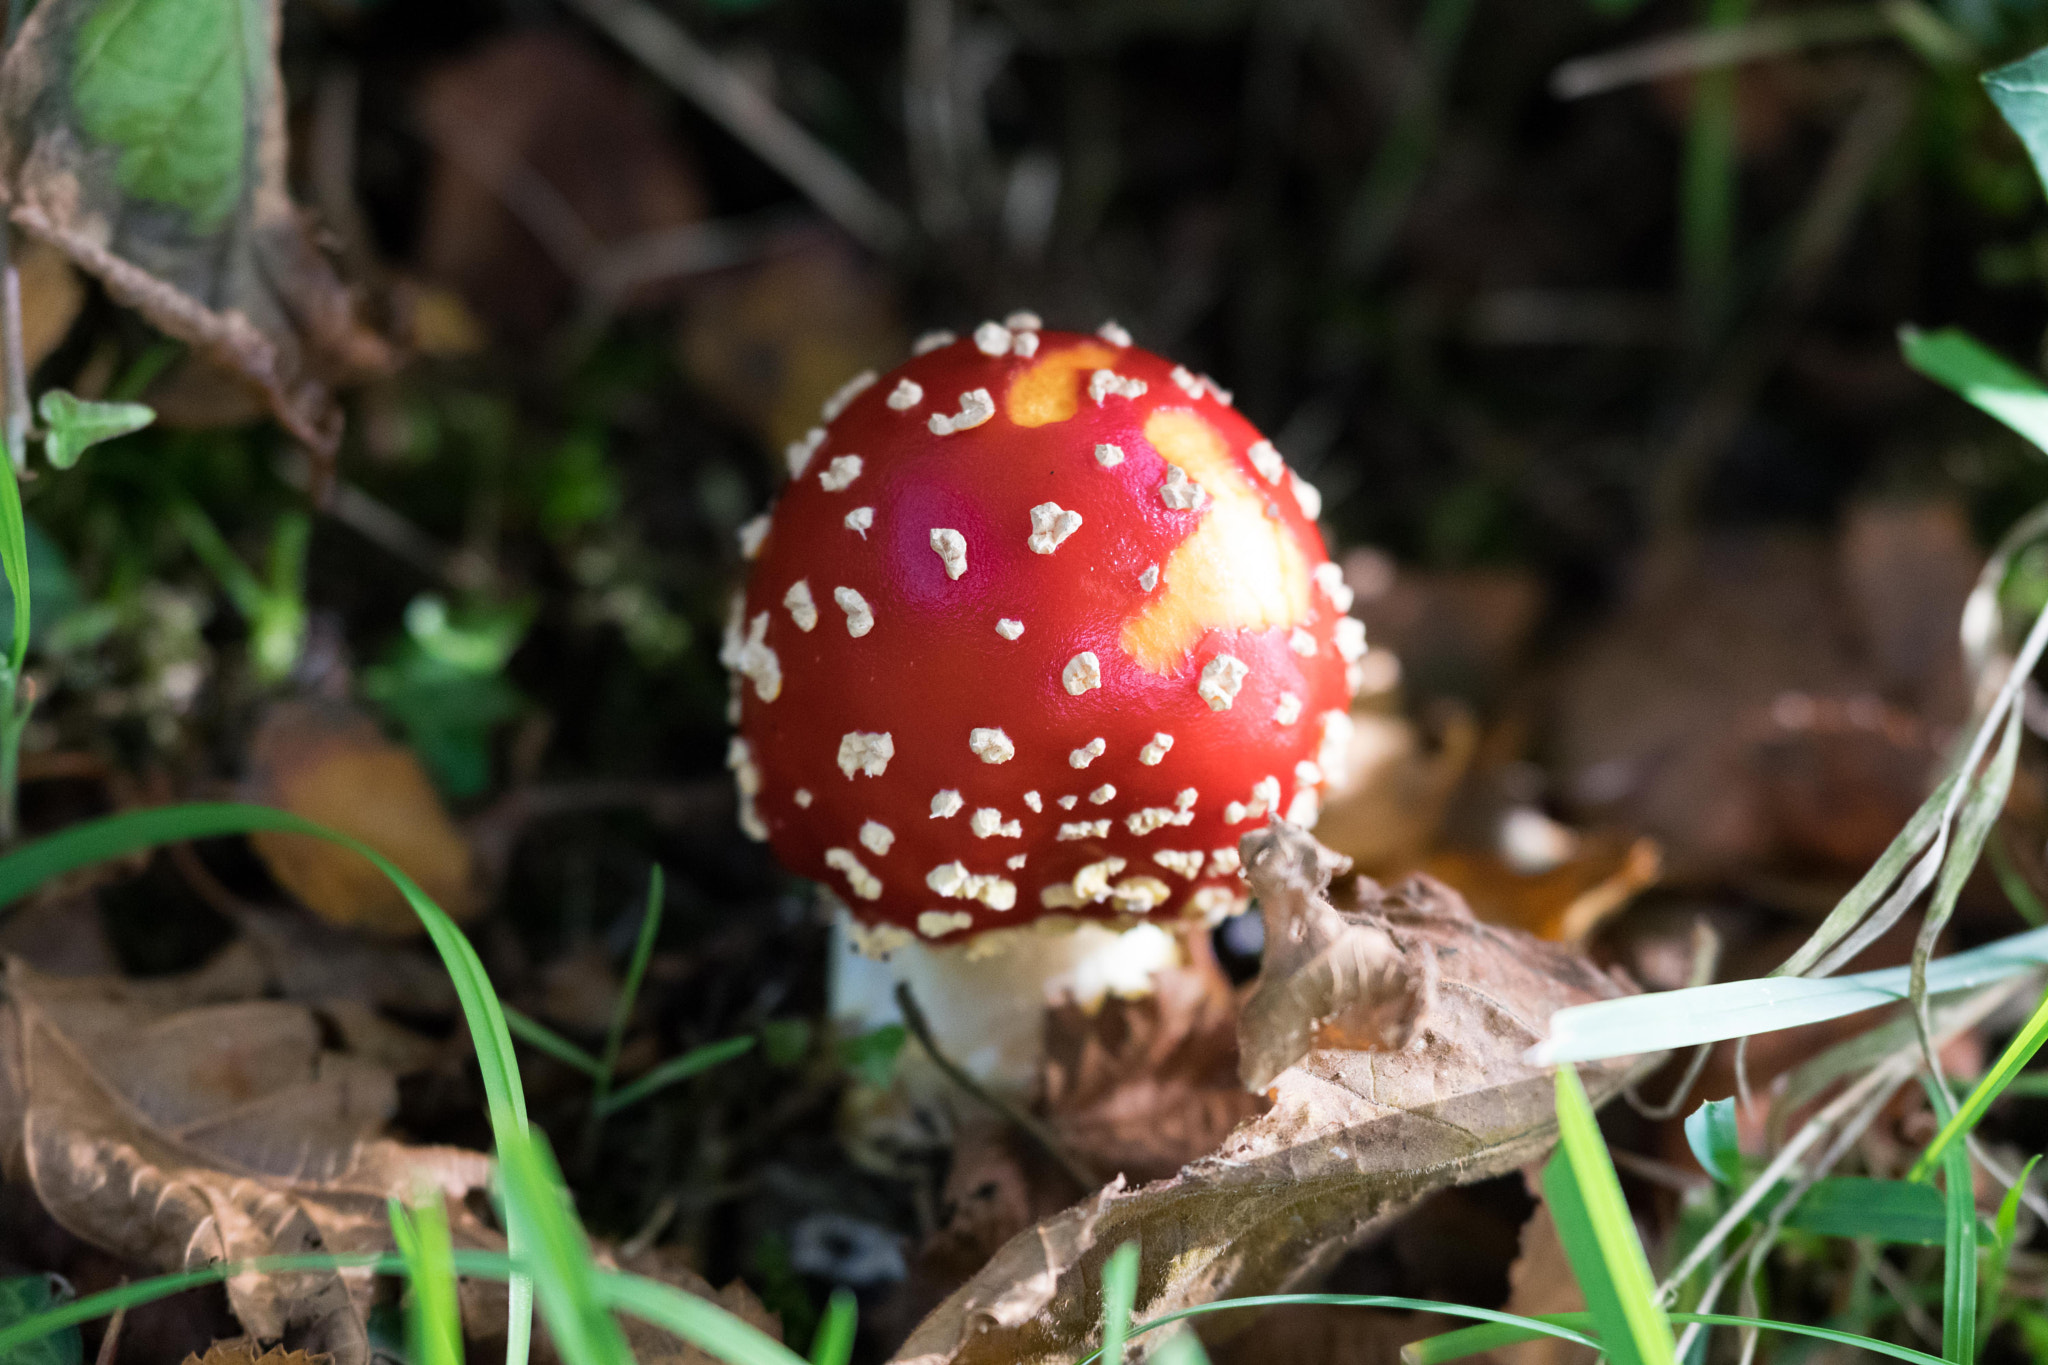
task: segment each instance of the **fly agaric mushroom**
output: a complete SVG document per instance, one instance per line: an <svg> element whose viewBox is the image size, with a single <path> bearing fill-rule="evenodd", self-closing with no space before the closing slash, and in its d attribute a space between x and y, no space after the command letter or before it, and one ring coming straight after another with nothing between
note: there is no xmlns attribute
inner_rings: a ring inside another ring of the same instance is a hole
<svg viewBox="0 0 2048 1365"><path fill-rule="evenodd" d="M891 375L861 374L824 406L823 423L787 449L790 483L773 512L741 530L751 569L721 655L733 675L737 736L730 745L744 828L790 868L827 884L850 908L845 937L866 957L895 959L868 986L907 975L943 1038L983 1074L1028 1082L1046 980L1061 979L1084 994L1133 993L1174 953L1158 922L1215 921L1243 905L1237 840L1274 817L1312 825L1325 776L1345 744L1363 631L1315 524L1321 500L1211 381L1138 348L1112 323L1092 335L1046 331L1020 313L962 339L936 333ZM1063 936L1005 933L1050 922L1083 930Z"/></svg>

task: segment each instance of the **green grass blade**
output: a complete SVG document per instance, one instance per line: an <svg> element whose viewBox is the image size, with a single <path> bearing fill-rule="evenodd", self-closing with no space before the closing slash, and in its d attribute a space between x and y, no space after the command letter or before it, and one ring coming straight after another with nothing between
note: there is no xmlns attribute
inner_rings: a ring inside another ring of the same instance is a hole
<svg viewBox="0 0 2048 1365"><path fill-rule="evenodd" d="M1974 1365L1976 1345L1978 1247L1976 1232L1977 1218L1968 1149L1959 1141L1948 1148L1942 1158L1945 1182L1946 1234L1944 1243L1943 1286L1942 1355L1954 1365Z"/></svg>
<svg viewBox="0 0 2048 1365"><path fill-rule="evenodd" d="M1543 1185L1561 1241L1585 1296L1608 1359L1615 1365L1675 1365L1674 1343L1668 1322L1656 1298L1655 1283L1590 1104L1574 1068L1559 1068L1556 1086L1560 1148L1545 1168Z"/></svg>
<svg viewBox="0 0 2048 1365"><path fill-rule="evenodd" d="M1900 330L1900 348L1909 365L1996 419L2041 449L2048 450L2048 390L2034 377L1957 328L1944 328L1929 332L1906 326Z"/></svg>
<svg viewBox="0 0 2048 1365"><path fill-rule="evenodd" d="M707 1044L657 1066L627 1086L607 1096L595 1108L600 1117L608 1117L666 1088L739 1056L755 1048L757 1040L750 1035Z"/></svg>
<svg viewBox="0 0 2048 1365"><path fill-rule="evenodd" d="M665 871L658 863L650 871L645 909L633 953L615 1005L596 1078L596 1098L600 1104L608 1093L628 1025L659 933L665 900Z"/></svg>
<svg viewBox="0 0 2048 1365"><path fill-rule="evenodd" d="M2037 927L2048 925L2048 908L2034 891L2019 868L2014 862L2003 838L1993 837L1988 844L1988 861L2003 892L2017 914L2029 925Z"/></svg>
<svg viewBox="0 0 2048 1365"><path fill-rule="evenodd" d="M4 568L14 613L8 660L10 670L18 677L27 652L30 636L30 586L27 555L27 536L17 472L10 457L4 477L0 477L0 568Z"/></svg>
<svg viewBox="0 0 2048 1365"><path fill-rule="evenodd" d="M813 1337L809 1358L812 1365L849 1365L854 1348L858 1314L857 1300L850 1290L839 1288L832 1293Z"/></svg>
<svg viewBox="0 0 2048 1365"><path fill-rule="evenodd" d="M1403 1365L1441 1365L1500 1347L1538 1339L1547 1334L1538 1327L1584 1328L1591 1325L1591 1313L1577 1312L1543 1315L1520 1324L1491 1324L1457 1330L1408 1344L1402 1348ZM1892 1343L1826 1327L1729 1314L1706 1314L1674 1311L1667 1315L1673 1323L1760 1329L1843 1345L1916 1365L1947 1365L1940 1357Z"/></svg>
<svg viewBox="0 0 2048 1365"><path fill-rule="evenodd" d="M1099 1358L1104 1365L1122 1365L1131 1325L1131 1315L1136 1295L1140 1253L1137 1242L1126 1242L1115 1249L1104 1264L1101 1283L1103 1335Z"/></svg>
<svg viewBox="0 0 2048 1365"><path fill-rule="evenodd" d="M801 1357L770 1336L706 1300L644 1277L611 1272L597 1275L595 1288L609 1307L660 1327L730 1365L806 1365Z"/></svg>
<svg viewBox="0 0 2048 1365"><path fill-rule="evenodd" d="M1988 1339L2000 1316L2007 1272L2016 1241L2018 1213L2028 1180L2041 1158L2039 1154L2029 1159L2001 1201L1994 1220L1994 1244L1989 1253L1980 1289L1978 1336L1980 1340Z"/></svg>
<svg viewBox="0 0 2048 1365"><path fill-rule="evenodd" d="M1149 1365L1211 1365L1210 1358L1196 1335L1191 1331L1184 1331L1170 1337L1158 1347L1148 1359Z"/></svg>
<svg viewBox="0 0 2048 1365"><path fill-rule="evenodd" d="M2032 1015L1950 1118L1946 1121L1912 1168L1907 1179L1920 1180L1928 1178L1936 1163L1969 1132L1973 1130L1990 1106L2007 1088L2048 1039L2048 993Z"/></svg>
<svg viewBox="0 0 2048 1365"><path fill-rule="evenodd" d="M585 1235L572 1210L557 1167L540 1136L531 1129L498 1137L499 1179L507 1226L519 1229L526 1262L549 1333L566 1365L631 1365L632 1357L623 1333L595 1285L597 1271Z"/></svg>
<svg viewBox="0 0 2048 1365"><path fill-rule="evenodd" d="M411 1365L463 1365L463 1343L450 1228L440 1192L436 1189L425 1196L411 1214L396 1200L389 1201L389 1216L395 1243L406 1265L409 1287L406 1320Z"/></svg>
<svg viewBox="0 0 2048 1365"><path fill-rule="evenodd" d="M1845 976L1814 979L1772 976L1570 1006L1551 1015L1549 1038L1529 1051L1534 1064L1581 1062L1667 1050L1834 1019L1909 999L1911 968L1903 966ZM2048 928L2031 930L1929 963L1926 978L1930 995L1972 989L2048 964Z"/></svg>
<svg viewBox="0 0 2048 1365"><path fill-rule="evenodd" d="M501 1004L509 1032L516 1039L593 1078L600 1074L601 1066L599 1059L567 1038L512 1007Z"/></svg>
<svg viewBox="0 0 2048 1365"><path fill-rule="evenodd" d="M1787 1215L1785 1226L1804 1232L1846 1238L1868 1238L1888 1244L1942 1245L1946 1236L1946 1213L1941 1196L1926 1183L1856 1177L1832 1177L1816 1182Z"/></svg>

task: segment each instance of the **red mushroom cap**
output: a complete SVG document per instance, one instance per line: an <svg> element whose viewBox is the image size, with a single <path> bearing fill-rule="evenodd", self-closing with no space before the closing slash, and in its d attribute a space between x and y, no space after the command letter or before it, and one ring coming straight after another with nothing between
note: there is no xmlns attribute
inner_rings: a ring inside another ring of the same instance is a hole
<svg viewBox="0 0 2048 1365"><path fill-rule="evenodd" d="M731 755L748 833L768 839L785 866L831 885L886 948L907 930L946 941L1055 914L1093 918L1222 913L1241 902L1237 839L1276 815L1311 824L1328 759L1349 734L1347 669L1363 650L1363 634L1315 524L1319 500L1211 381L1137 348L1111 323L1096 336L1039 330L1035 317L1016 315L964 338L927 337L917 357L885 377L859 376L826 405L825 423L788 450L792 481L772 513L741 532L754 564L722 655L734 674L739 730Z"/></svg>

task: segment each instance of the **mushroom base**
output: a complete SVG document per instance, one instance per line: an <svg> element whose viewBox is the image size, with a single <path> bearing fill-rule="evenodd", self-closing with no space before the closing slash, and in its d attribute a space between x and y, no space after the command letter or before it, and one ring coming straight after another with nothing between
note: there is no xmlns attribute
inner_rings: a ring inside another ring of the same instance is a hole
<svg viewBox="0 0 2048 1365"><path fill-rule="evenodd" d="M894 994L899 983L907 985L947 1057L992 1089L1023 1096L1035 1085L1043 1047L1043 1017L1046 1006L1070 998L1089 1008L1109 996L1132 998L1151 994L1155 973L1185 963L1182 947L1171 926L1143 923L1124 931L1093 921L1042 919L1026 927L987 931L965 945L939 946L913 941L894 948L883 961L858 951L861 928L844 906L835 904L830 987L831 1018L846 1035L904 1022ZM947 1084L914 1043L905 1049L899 1077L914 1092Z"/></svg>

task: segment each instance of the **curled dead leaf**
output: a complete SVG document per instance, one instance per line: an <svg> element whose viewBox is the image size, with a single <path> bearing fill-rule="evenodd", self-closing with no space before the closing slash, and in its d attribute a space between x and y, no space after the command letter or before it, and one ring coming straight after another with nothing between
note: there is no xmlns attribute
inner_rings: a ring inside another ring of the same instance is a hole
<svg viewBox="0 0 2048 1365"><path fill-rule="evenodd" d="M469 1213L463 1199L489 1183L489 1158L457 1149L408 1147L378 1136L397 1104L392 1075L369 1062L325 1047L321 1024L305 1006L267 999L192 1000L222 991L227 975L185 979L173 990L107 978L51 979L11 961L0 1016L0 1117L28 1184L50 1217L74 1235L120 1257L163 1271L260 1256L390 1249L386 1201L430 1186L445 1193L458 1246L502 1248L502 1240ZM373 1282L366 1270L235 1276L227 1285L230 1308L254 1338L332 1354L337 1365L364 1365L370 1355L366 1325Z"/></svg>
<svg viewBox="0 0 2048 1365"><path fill-rule="evenodd" d="M1164 1180L1133 1187L1120 1180L1014 1237L982 1270L924 1319L897 1354L898 1365L1044 1365L1076 1359L1097 1344L1101 1262L1129 1239L1141 1243L1137 1320L1225 1297L1277 1292L1316 1275L1426 1192L1515 1170L1540 1156L1556 1138L1551 1077L1523 1060L1555 1009L1632 990L1570 949L1476 921L1451 889L1419 876L1388 891L1356 878L1339 909L1321 890L1338 859L1298 829L1277 825L1244 840L1244 860L1259 898L1292 907L1330 944L1356 928L1358 945L1332 959L1312 950L1294 955L1327 984L1305 989L1261 982L1275 1004L1240 1024L1243 1057L1278 1057L1326 1017L1361 1020L1360 1031L1407 1042L1396 1050L1313 1049L1270 1080L1271 1108L1239 1125L1217 1149ZM1620 1058L1584 1072L1590 1094L1604 1101L1647 1063ZM1286 1002L1317 1002L1305 1025ZM1250 1035L1271 1025L1285 1041Z"/></svg>
<svg viewBox="0 0 2048 1365"><path fill-rule="evenodd" d="M461 921L477 912L473 855L411 749L387 739L372 721L342 704L294 701L271 707L250 743L249 795L356 838L389 857L447 912ZM418 921L396 888L357 853L309 836L265 831L250 840L279 883L329 922L391 934L420 933Z"/></svg>

